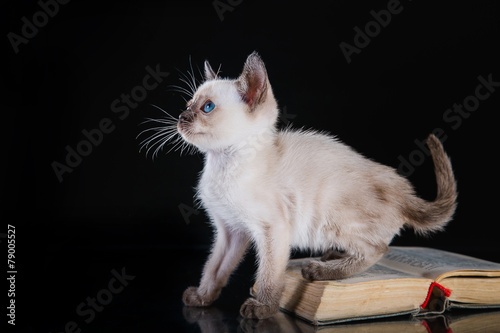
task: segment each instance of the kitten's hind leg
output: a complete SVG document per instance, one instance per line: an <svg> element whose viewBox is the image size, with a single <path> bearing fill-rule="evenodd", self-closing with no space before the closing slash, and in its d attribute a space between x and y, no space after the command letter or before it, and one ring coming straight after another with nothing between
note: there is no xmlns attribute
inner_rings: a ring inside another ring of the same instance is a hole
<svg viewBox="0 0 500 333"><path fill-rule="evenodd" d="M324 262L326 261L340 259L344 258L347 256L348 256L345 252L338 249L331 249L333 250L328 250L321 258L320 260Z"/></svg>
<svg viewBox="0 0 500 333"><path fill-rule="evenodd" d="M347 252L343 253L331 251L324 255L322 259L325 258L324 261L313 261L302 268L302 274L304 278L311 280L332 280L345 278L365 270L374 264L389 250L386 244L378 246L368 246L364 247L362 252L358 251L354 253ZM342 257L338 258L340 253ZM329 258L335 258L332 260Z"/></svg>

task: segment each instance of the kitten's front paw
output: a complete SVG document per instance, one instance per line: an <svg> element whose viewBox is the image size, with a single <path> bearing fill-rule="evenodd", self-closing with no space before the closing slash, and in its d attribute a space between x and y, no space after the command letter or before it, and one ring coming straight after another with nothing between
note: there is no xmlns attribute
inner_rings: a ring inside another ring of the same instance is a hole
<svg viewBox="0 0 500 333"><path fill-rule="evenodd" d="M248 298L243 304L240 309L240 313L244 318L265 319L270 317L277 313L279 309L279 304L274 305L270 305L264 304L253 298Z"/></svg>
<svg viewBox="0 0 500 333"><path fill-rule="evenodd" d="M214 301L210 298L199 294L198 292L198 288L196 287L188 287L184 292L182 297L183 301L186 306L195 306L199 307L208 306Z"/></svg>

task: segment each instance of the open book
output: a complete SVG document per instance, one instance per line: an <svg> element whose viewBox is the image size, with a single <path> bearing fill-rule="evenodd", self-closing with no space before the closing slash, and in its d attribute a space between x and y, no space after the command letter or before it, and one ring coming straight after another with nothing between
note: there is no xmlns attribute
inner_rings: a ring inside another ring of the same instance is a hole
<svg viewBox="0 0 500 333"><path fill-rule="evenodd" d="M280 304L282 309L316 325L354 320L393 316L404 314L441 313L451 307L500 307L500 264L435 249L414 247L390 247L390 251L376 264L364 272L342 280L326 281L308 281L301 276L301 268L312 260L320 260L316 258L299 259L291 260L287 268L285 287ZM254 294L258 286L254 285L250 293Z"/></svg>

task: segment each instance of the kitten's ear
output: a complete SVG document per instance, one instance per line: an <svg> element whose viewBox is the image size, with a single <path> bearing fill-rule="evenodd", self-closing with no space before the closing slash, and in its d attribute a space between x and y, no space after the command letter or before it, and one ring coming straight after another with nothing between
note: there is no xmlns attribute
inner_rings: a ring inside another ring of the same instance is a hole
<svg viewBox="0 0 500 333"><path fill-rule="evenodd" d="M209 60L205 60L204 65L205 78L208 82L208 80L212 80L217 79L217 73L214 72L208 61Z"/></svg>
<svg viewBox="0 0 500 333"><path fill-rule="evenodd" d="M246 61L242 72L236 83L243 100L250 106L251 110L254 110L256 106L264 102L267 94L268 84L267 72L264 63L256 51L249 55Z"/></svg>

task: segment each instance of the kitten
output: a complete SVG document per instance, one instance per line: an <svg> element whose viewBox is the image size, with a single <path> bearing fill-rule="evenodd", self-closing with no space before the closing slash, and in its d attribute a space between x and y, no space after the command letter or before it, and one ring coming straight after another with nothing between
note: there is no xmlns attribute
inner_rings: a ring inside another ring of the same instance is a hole
<svg viewBox="0 0 500 333"><path fill-rule="evenodd" d="M205 162L197 190L197 195L210 218L215 230L215 241L198 287L190 287L183 293L183 302L189 306L208 306L218 297L229 277L251 244L255 246L259 263L256 277L258 288L256 298L248 298L239 310L242 316L248 318L268 318L277 312L284 283L284 274L292 247L325 253L320 261L312 261L302 269L303 277L310 280L340 279L365 270L379 260L388 251L388 245L403 226L411 226L419 233L424 234L442 229L452 217L456 206L456 185L450 161L438 139L433 134L426 139L434 161L438 189L435 201L429 202L417 197L409 181L398 175L394 169L367 159L329 135L309 130L277 130L278 109L263 61L255 51L246 60L242 73L237 80L219 78L206 61L204 66L206 80L196 91L179 118L176 128L184 140L205 154Z"/></svg>

